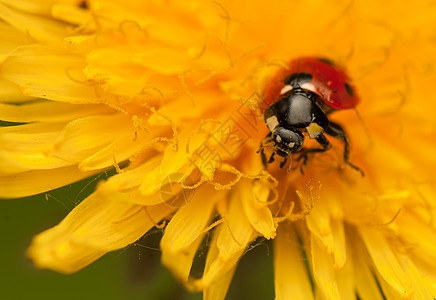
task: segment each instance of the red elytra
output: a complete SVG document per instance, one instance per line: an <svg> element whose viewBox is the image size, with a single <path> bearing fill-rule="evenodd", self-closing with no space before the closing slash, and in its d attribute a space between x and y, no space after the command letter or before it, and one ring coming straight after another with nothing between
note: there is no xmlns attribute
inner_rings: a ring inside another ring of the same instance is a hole
<svg viewBox="0 0 436 300"><path fill-rule="evenodd" d="M276 73L268 83L264 92L264 99L261 105L262 113L270 106L278 100L282 94L282 91L285 86L284 79L289 75L301 73L306 73L312 75L312 81L301 88L314 92L330 107L336 110L355 108L359 100L354 88L351 84L351 80L346 73L343 68L335 64L328 59L311 57L304 57L293 60L288 63L288 68L283 68Z"/></svg>

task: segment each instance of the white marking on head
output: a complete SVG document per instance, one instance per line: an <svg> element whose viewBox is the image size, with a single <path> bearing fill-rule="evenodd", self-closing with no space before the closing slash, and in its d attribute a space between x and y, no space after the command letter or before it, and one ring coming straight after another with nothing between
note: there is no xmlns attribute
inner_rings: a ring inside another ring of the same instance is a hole
<svg viewBox="0 0 436 300"><path fill-rule="evenodd" d="M293 148L295 146L295 142L290 142L288 145L289 148Z"/></svg>
<svg viewBox="0 0 436 300"><path fill-rule="evenodd" d="M278 120L276 116L272 116L270 117L266 120L266 122L267 126L271 132L276 128L279 124Z"/></svg>
<svg viewBox="0 0 436 300"><path fill-rule="evenodd" d="M285 85L280 92L280 95L282 95L289 91L290 91L294 88L290 85Z"/></svg>
<svg viewBox="0 0 436 300"><path fill-rule="evenodd" d="M303 89L311 91L316 93L317 91L315 87L311 82L308 82L303 84L300 87Z"/></svg>
<svg viewBox="0 0 436 300"><path fill-rule="evenodd" d="M277 135L276 137L276 141L280 143L282 140L281 136Z"/></svg>

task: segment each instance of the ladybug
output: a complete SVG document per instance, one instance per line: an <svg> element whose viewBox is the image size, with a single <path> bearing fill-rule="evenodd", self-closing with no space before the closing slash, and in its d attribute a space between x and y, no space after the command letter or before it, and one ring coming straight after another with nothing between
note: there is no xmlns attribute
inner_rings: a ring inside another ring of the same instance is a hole
<svg viewBox="0 0 436 300"><path fill-rule="evenodd" d="M263 164L266 170L268 164L273 162L275 154L284 158L280 165L281 169L293 153L300 153L298 160L303 159L303 166L307 161L308 153L324 152L332 147L325 134L338 139L344 142L344 160L348 165L357 170L363 175L361 170L349 162L350 144L346 133L340 124L329 121L328 115L338 110L355 108L359 101L355 88L350 84L350 79L342 68L328 59L311 57L305 57L290 61L287 68L280 71L272 79L266 87L261 107L266 125L270 131L261 144L260 151ZM305 137L316 140L322 148L303 148ZM269 160L265 157L264 146L273 144L274 151ZM288 170L289 172L291 167L292 161Z"/></svg>

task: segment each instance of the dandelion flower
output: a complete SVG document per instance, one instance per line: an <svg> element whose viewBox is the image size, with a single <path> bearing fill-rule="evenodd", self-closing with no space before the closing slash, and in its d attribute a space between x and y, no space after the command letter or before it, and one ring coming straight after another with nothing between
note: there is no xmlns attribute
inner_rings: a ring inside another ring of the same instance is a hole
<svg viewBox="0 0 436 300"><path fill-rule="evenodd" d="M408 3L369 1L328 2L318 1L252 1L249 5L240 1L134 1L66 0L37 2L26 0L1 2L0 120L19 123L0 129L0 197L15 198L46 192L115 167L117 174L103 182L56 226L36 236L29 247L28 255L38 267L69 274L80 270L107 253L133 243L155 226L165 230L161 242L162 262L190 290L203 292L205 299L224 299L240 258L256 239L274 239L275 290L277 299L372 299L433 299L436 295L436 235L434 217L436 198L434 179L436 143L436 122L433 115L436 51L435 47L436 7L430 0ZM264 171L257 149L267 130L258 109L266 83L288 60L303 56L327 57L345 66L359 93L361 101L356 110L343 110L332 115L332 119L345 127L351 141L351 161L365 172L363 177L343 162L341 142L334 140L332 150L312 156L302 174L298 169L288 173L272 163ZM210 240L202 277L194 277L190 272L198 249L205 239Z"/></svg>

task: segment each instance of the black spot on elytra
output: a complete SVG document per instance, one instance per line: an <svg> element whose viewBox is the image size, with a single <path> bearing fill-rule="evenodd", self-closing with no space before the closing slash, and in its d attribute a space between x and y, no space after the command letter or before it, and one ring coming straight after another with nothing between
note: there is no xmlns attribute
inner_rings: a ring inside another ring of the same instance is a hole
<svg viewBox="0 0 436 300"><path fill-rule="evenodd" d="M335 66L335 64L332 60L325 58L318 58L318 61L322 62L331 66Z"/></svg>
<svg viewBox="0 0 436 300"><path fill-rule="evenodd" d="M354 91L352 87L347 83L345 83L344 86L346 90L350 97L354 97Z"/></svg>
<svg viewBox="0 0 436 300"><path fill-rule="evenodd" d="M313 78L311 74L307 73L295 73L285 77L284 82L286 85L290 85L294 87L301 86L301 85L312 81Z"/></svg>

